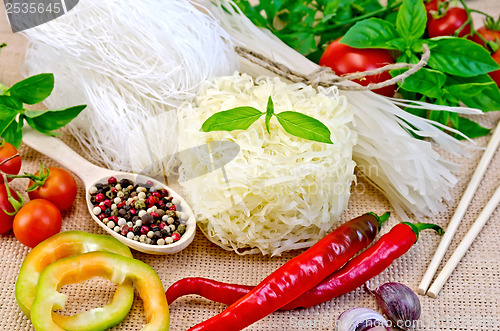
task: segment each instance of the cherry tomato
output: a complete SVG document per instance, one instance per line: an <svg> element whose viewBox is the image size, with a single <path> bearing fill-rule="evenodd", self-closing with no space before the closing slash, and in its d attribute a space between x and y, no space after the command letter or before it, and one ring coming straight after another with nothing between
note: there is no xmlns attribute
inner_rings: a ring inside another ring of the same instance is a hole
<svg viewBox="0 0 500 331"><path fill-rule="evenodd" d="M395 62L388 50L380 49L356 49L339 42L340 38L330 44L326 49L322 55L319 62L320 66L329 66L337 75L372 70ZM377 75L365 77L359 80L352 80L364 86L370 83L377 83L385 81L392 78L389 72L387 71ZM372 91L379 94L391 97L394 95L396 85L391 85Z"/></svg>
<svg viewBox="0 0 500 331"><path fill-rule="evenodd" d="M495 71L488 73L500 88L500 69ZM492 56L493 59L499 64L500 64L500 50L497 50Z"/></svg>
<svg viewBox="0 0 500 331"><path fill-rule="evenodd" d="M466 10L462 8L456 7L452 7L447 10L444 16L436 19L431 16L428 21L427 25L429 37L446 36L454 36L456 31L468 20L468 16ZM469 22L459 33L458 36L461 37L468 35L471 31L471 26Z"/></svg>
<svg viewBox="0 0 500 331"><path fill-rule="evenodd" d="M7 174L17 175L21 169L21 165L22 161L20 156L15 157L5 163L1 164L3 162L14 155L18 154L18 150L11 144L3 140L0 143L0 170ZM4 182L3 176L0 176L0 184L3 184ZM10 182L12 179L7 180Z"/></svg>
<svg viewBox="0 0 500 331"><path fill-rule="evenodd" d="M68 209L73 203L77 194L77 187L76 182L72 175L67 171L63 169L55 167L48 167L49 175L42 186L28 193L28 195L31 200L36 199L45 199L53 203L61 211ZM30 186L34 184L34 182L30 180L28 185ZM39 176L39 170L34 176Z"/></svg>
<svg viewBox="0 0 500 331"><path fill-rule="evenodd" d="M7 190L5 185L0 184L0 209L1 207L0 214L0 233L5 233L11 230L13 225L14 215L7 215L4 211L11 213L15 212L15 208L12 205L8 200ZM9 188L10 192L14 199L20 200L18 195L13 189Z"/></svg>
<svg viewBox="0 0 500 331"><path fill-rule="evenodd" d="M18 211L14 218L13 225L13 232L17 239L23 244L32 248L46 239L60 232L62 224L62 216L59 210L54 204L47 200L41 199L36 199L28 202Z"/></svg>
<svg viewBox="0 0 500 331"><path fill-rule="evenodd" d="M500 30L491 30L484 26L483 26L476 30L482 37L488 41L491 41L496 42L500 44ZM471 38L473 41L483 46L485 46L485 44L481 38L478 35L474 34Z"/></svg>
<svg viewBox="0 0 500 331"><path fill-rule="evenodd" d="M436 0L432 0L425 3L425 8L427 13L427 17L429 20L432 16L431 11L438 11L438 1ZM443 3L446 1L444 0L440 0L441 3Z"/></svg>

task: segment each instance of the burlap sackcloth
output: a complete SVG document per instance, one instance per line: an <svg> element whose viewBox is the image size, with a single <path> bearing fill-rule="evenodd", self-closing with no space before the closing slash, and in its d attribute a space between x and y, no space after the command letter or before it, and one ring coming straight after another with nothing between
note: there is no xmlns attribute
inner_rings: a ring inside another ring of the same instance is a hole
<svg viewBox="0 0 500 331"><path fill-rule="evenodd" d="M498 262L500 231L500 209L497 209L447 283L437 299L420 296L423 312L418 330L500 330L500 270ZM249 284L256 284L299 252L287 253L280 257L242 256L224 250L212 244L198 231L195 241L182 252L169 256L155 256L134 252L134 256L152 266L158 273L165 287L186 276L202 276L222 281ZM374 298L363 287L328 302L308 309L302 309L286 312L277 312L250 326L247 330L333 330L335 321L342 311L355 307L369 307L380 311ZM15 281L21 264L29 249L18 242L11 232L0 236L0 330L33 330L33 326L17 306L14 294ZM370 282L371 287L389 281L403 282L415 291L439 242L439 237L431 231L422 232L419 242L406 254ZM65 286L62 291L70 296L65 315L104 305L113 295L115 286L107 280L93 279L81 284ZM184 330L222 311L226 307L195 296L187 296L171 304L171 330ZM0 31L0 42L6 42L9 46L2 50L0 61L0 82L9 86L21 79L19 69L22 63L26 41L20 36L11 32L6 22L2 8ZM500 153L497 152L469 208L445 258L449 257L500 183ZM363 180L359 180L353 191L349 206L341 218L345 221L368 211L380 213L392 210L385 197ZM472 150L472 157L468 159L451 159L462 166L456 174L459 180L447 210L432 219L410 219L409 221L424 221L446 226L482 154L482 150ZM63 230L80 230L101 234L105 233L89 216L86 205L84 187L78 179L78 197L72 208L63 214ZM35 172L41 161L50 166L58 166L56 162L25 146L19 149L23 159L22 171ZM136 298L132 310L126 319L112 330L140 330L145 321L141 299ZM472 8L482 8L494 15L500 14L500 2L496 0L472 1ZM484 116L474 118L486 127L493 128L500 118L500 113L490 113ZM73 148L81 153L76 142L66 134L61 138ZM26 180L17 180L12 183L14 188L24 190L27 185ZM382 234L402 220L393 216L389 224L384 226ZM486 146L489 136L475 140L478 146Z"/></svg>

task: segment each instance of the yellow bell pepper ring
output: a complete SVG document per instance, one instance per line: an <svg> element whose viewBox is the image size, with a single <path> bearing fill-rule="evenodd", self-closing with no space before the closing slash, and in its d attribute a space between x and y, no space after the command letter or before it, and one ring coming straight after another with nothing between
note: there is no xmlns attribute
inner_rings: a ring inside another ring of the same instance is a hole
<svg viewBox="0 0 500 331"><path fill-rule="evenodd" d="M57 325L52 318L52 311L56 309L63 309L67 300L67 296L57 291L64 285L84 281L96 276L104 277L117 284L133 283L143 301L147 323L140 331L168 331L170 320L168 305L161 280L155 271L148 265L138 260L113 253L105 252L91 252L62 259L51 264L40 275L35 299L31 308L31 321L37 331L64 331L64 329ZM103 314L113 314L103 307ZM95 328L94 331L104 330Z"/></svg>
<svg viewBox="0 0 500 331"><path fill-rule="evenodd" d="M35 298L38 280L41 273L50 264L60 259L93 251L108 251L132 258L132 255L129 248L118 240L110 236L92 234L81 231L67 231L55 235L42 242L30 251L24 260L19 272L15 288L15 294L17 302L22 311L29 317L32 304ZM113 313L111 317L102 314L102 307L82 312L72 316L64 316L52 312L53 321L65 330L78 331L92 331L103 325L109 325L117 320L117 325L128 313L133 303L134 295L134 289L132 283L123 283L117 287L112 301L104 307L106 311Z"/></svg>

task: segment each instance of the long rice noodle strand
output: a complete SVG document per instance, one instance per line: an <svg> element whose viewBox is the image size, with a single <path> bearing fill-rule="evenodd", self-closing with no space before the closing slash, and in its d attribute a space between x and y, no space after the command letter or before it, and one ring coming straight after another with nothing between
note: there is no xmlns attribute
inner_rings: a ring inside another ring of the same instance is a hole
<svg viewBox="0 0 500 331"><path fill-rule="evenodd" d="M56 84L53 94L45 101L48 107L58 108L79 103L87 104L88 108L68 126L70 131L85 148L93 158L112 169L140 172L147 168L148 175L156 175L165 169L168 173L175 164L174 156L177 150L177 117L175 110L182 102L192 100L205 80L216 76L232 74L238 66L231 39L210 14L199 10L199 5L183 0L105 0L80 0L77 6L66 14L50 22L25 31L29 42L23 74L31 75L43 72L54 72Z"/></svg>
<svg viewBox="0 0 500 331"><path fill-rule="evenodd" d="M418 117L404 111L397 105L402 105L419 108L423 106L433 110L444 110L467 114L481 112L477 109L445 107L386 98L369 91L340 91L341 95L345 96L354 114L354 129L358 135L358 140L353 150L353 157L361 171L365 170L365 176L382 190L398 213L405 217L407 211L419 216L431 216L444 209L444 204L450 197L450 190L458 181L451 172L456 166L445 159L432 148L431 140L440 148L455 155L468 155L464 146L471 146L454 138L440 129L438 123ZM230 0L208 1L201 1L221 22L222 27L234 38L236 44L244 46L288 67L303 74L312 74L319 66L286 45L269 31L254 26ZM241 71L256 76L273 74L241 57ZM411 133L429 138L431 141L415 139ZM350 81L345 84L355 84Z"/></svg>

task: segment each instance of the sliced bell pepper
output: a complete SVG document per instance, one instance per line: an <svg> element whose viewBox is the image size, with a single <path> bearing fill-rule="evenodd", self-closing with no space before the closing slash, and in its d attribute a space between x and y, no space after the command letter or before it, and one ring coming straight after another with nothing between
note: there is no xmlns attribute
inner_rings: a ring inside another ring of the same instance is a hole
<svg viewBox="0 0 500 331"><path fill-rule="evenodd" d="M51 317L51 312L55 309L63 309L68 296L57 291L63 286L72 283L84 281L96 276L104 277L117 284L126 284L133 283L143 301L147 324L140 330L145 331L167 331L169 327L169 310L162 283L156 272L144 262L113 253L105 252L91 252L56 261L47 267L40 276L35 299L32 306L31 315L31 321L37 331L63 331L64 329L57 325ZM106 329L93 329L97 331Z"/></svg>
<svg viewBox="0 0 500 331"><path fill-rule="evenodd" d="M29 317L32 304L35 298L37 285L40 275L47 266L60 259L93 251L110 251L128 257L132 257L130 249L118 240L110 236L92 234L80 231L67 231L55 235L42 242L30 251L24 260L19 272L15 288L15 294L17 302L22 311ZM98 329L101 324L108 325L110 320L123 320L130 310L134 297L134 289L131 283L123 283L117 287L112 301L104 307L90 310L71 316L63 316L52 312L54 322L66 330L77 331L89 331ZM103 309L113 316L106 316L101 313Z"/></svg>

